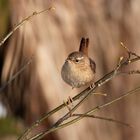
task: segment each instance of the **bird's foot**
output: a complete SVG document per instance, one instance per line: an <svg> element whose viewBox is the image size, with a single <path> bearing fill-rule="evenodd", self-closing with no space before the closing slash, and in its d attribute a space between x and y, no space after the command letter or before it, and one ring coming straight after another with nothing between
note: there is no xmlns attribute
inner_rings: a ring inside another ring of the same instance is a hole
<svg viewBox="0 0 140 140"><path fill-rule="evenodd" d="M95 83L93 83L90 85L90 89L93 89L95 87Z"/></svg>
<svg viewBox="0 0 140 140"><path fill-rule="evenodd" d="M69 96L67 100L65 101L63 101L63 102L69 111L70 115L71 117L72 115L71 108L72 107L68 106L72 104L73 107L73 99Z"/></svg>

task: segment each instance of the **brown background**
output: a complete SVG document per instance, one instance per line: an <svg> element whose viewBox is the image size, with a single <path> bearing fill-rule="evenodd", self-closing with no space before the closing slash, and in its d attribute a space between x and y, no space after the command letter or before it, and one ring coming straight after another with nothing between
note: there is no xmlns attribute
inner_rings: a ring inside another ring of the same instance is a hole
<svg viewBox="0 0 140 140"><path fill-rule="evenodd" d="M62 81L60 73L61 67L65 59L69 53L78 49L80 39L84 36L90 38L90 45L89 54L91 58L95 60L97 68L96 80L100 78L105 74L115 68L118 61L119 57L126 54L124 50L120 45L121 40L127 47L138 54L140 53L140 27L140 0L83 0L79 1L71 0L59 0L55 1L43 0L9 0L10 14L10 23L11 27L20 22L25 17L30 15L35 11L39 11L48 7L51 5L55 6L55 10L38 15L21 27L9 40L7 44L4 48L4 60L1 79L3 83L25 63L33 54L34 56L32 64L13 82L5 90L3 96L4 103L7 107L9 114L22 118L28 126L42 115L62 103L69 95L71 88ZM140 138L140 117L139 104L140 106L139 94L128 97L96 113L97 115L109 117L132 124L135 127L132 129L104 121L93 119L84 119L68 127L51 134L48 139L75 140L94 140L139 140ZM103 91L107 93L108 97L91 97L80 109L80 111L86 111L93 106L96 106L120 95L124 92L139 86L139 75L134 75L132 76L120 76L115 78L104 86L98 91ZM65 112L61 112L46 122L48 125L55 121L57 117L63 114ZM139 63L138 63L129 69L139 69ZM79 90L74 90L72 96L76 94Z"/></svg>

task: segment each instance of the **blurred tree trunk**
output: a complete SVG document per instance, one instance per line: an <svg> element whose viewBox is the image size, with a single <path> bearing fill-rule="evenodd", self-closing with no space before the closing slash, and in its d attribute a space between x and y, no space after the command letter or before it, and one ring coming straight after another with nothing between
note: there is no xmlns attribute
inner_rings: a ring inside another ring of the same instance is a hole
<svg viewBox="0 0 140 140"><path fill-rule="evenodd" d="M124 51L120 46L120 41L123 41L125 45L133 51L140 52L139 44L140 30L138 26L140 23L140 9L136 6L140 4L138 0L133 1L131 0L102 0L86 1L87 0L76 1L72 0L70 1L59 0L54 2L56 9L55 11L48 12L35 17L24 25L10 38L4 58L4 63L2 71L2 82L4 82L15 73L18 69L22 67L29 58L34 55L33 61L20 76L5 89L3 96L6 105L10 113L21 118L29 125L41 116L58 105L62 103L63 100L67 98L68 94L72 89L62 81L60 73L61 67L67 55L73 51L78 50L80 38L84 36L90 37L90 56L96 61L97 69L96 79L98 79L106 73L113 69L116 65L119 57L123 55ZM140 125L138 125L140 113L138 111L140 103L136 96L132 96L98 113L101 116L112 117L132 124L136 126L133 130L128 128L120 127L118 125L110 124L107 122L89 119L85 119L78 123L50 135L49 139L63 139L67 140L71 139L75 140L79 139L84 140L102 139L107 140L110 138L114 140L125 140L123 139L132 140L138 140L140 136L138 132ZM108 93L108 97L105 99L101 97L92 98L81 108L81 112L88 109L89 105L96 105L117 96L124 91L134 88L138 83L140 81L138 76L130 77L120 77L113 80L103 87L103 90ZM41 0L37 1L21 0L10 0L11 20L11 26L13 26L27 16L31 15L33 12L45 9L51 5L51 1L47 1ZM45 128L51 124L60 113L55 116L46 122ZM138 65L136 65L131 68L138 69ZM137 116L133 114L137 112Z"/></svg>

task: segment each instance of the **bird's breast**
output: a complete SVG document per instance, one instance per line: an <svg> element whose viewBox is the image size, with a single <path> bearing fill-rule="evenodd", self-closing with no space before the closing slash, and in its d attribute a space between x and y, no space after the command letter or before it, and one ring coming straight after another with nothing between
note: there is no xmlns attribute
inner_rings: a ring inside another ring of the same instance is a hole
<svg viewBox="0 0 140 140"><path fill-rule="evenodd" d="M94 73L90 67L88 66L81 66L75 65L69 62L65 62L62 68L61 74L64 81L73 87L78 87L91 83L89 82L93 82L94 78Z"/></svg>

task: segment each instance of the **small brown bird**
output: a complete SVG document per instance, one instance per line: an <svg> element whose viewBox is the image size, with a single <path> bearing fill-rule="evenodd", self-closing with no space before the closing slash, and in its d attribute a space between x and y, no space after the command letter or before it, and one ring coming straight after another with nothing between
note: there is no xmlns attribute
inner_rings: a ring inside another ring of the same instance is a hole
<svg viewBox="0 0 140 140"><path fill-rule="evenodd" d="M82 38L80 44L80 46L79 51L76 51L69 54L63 66L62 65L61 73L62 79L73 88L79 88L79 87L87 85L92 84L93 80L94 81L96 66L95 62L89 57L88 56L88 51L89 39Z"/></svg>

